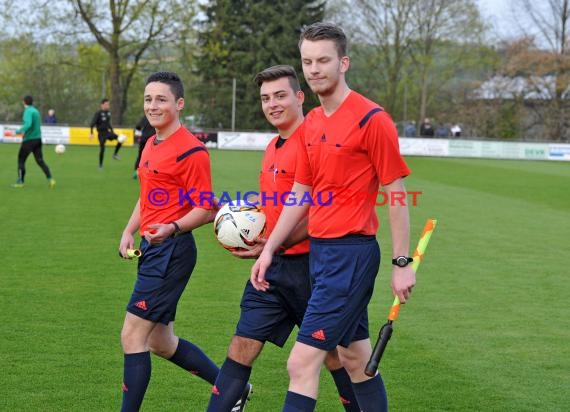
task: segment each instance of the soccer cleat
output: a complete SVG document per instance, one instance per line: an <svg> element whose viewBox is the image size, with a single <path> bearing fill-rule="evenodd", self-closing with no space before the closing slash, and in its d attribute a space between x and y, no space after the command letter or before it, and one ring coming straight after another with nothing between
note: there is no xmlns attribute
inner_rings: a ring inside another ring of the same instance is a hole
<svg viewBox="0 0 570 412"><path fill-rule="evenodd" d="M247 384L242 394L241 398L237 401L235 405L231 410L231 412L243 412L245 409L246 404L250 399L253 393L253 388L252 384L248 383Z"/></svg>
<svg viewBox="0 0 570 412"><path fill-rule="evenodd" d="M11 184L11 187L14 188L24 188L24 183L19 181L13 184Z"/></svg>
<svg viewBox="0 0 570 412"><path fill-rule="evenodd" d="M120 160L120 158L118 154L114 154L113 157L114 160Z"/></svg>
<svg viewBox="0 0 570 412"><path fill-rule="evenodd" d="M48 187L51 189L55 188L56 184L56 183L55 179L51 178L49 179L48 180Z"/></svg>

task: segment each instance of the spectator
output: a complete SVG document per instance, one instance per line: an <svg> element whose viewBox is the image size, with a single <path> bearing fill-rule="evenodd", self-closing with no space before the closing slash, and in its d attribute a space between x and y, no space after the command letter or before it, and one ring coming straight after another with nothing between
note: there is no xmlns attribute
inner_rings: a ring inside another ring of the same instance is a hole
<svg viewBox="0 0 570 412"><path fill-rule="evenodd" d="M455 123L451 128L451 133L453 137L460 137L461 135L462 130L459 124L457 123Z"/></svg>
<svg viewBox="0 0 570 412"><path fill-rule="evenodd" d="M438 137L449 137L450 135L450 130L445 124L441 123L440 123L436 129L435 132L435 136Z"/></svg>
<svg viewBox="0 0 570 412"><path fill-rule="evenodd" d="M433 137L434 135L434 130L431 124L431 122L429 118L425 118L424 121L420 126L420 135L423 137Z"/></svg>
<svg viewBox="0 0 570 412"><path fill-rule="evenodd" d="M47 116L44 119L44 123L47 124L56 124L57 122L57 120L55 114L55 110L53 109L49 109L48 112Z"/></svg>
<svg viewBox="0 0 570 412"><path fill-rule="evenodd" d="M416 126L415 121L411 121L405 126L404 131L404 136L407 137L416 137Z"/></svg>

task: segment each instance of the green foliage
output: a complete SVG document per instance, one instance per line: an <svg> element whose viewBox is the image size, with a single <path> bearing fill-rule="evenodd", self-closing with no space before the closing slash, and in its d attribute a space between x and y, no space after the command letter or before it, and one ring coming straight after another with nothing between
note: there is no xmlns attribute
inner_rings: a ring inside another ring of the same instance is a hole
<svg viewBox="0 0 570 412"><path fill-rule="evenodd" d="M501 106L496 124L497 132L492 134L504 139L512 139L518 136L520 125L520 121L519 116L518 109L517 105L510 102L505 102Z"/></svg>
<svg viewBox="0 0 570 412"><path fill-rule="evenodd" d="M570 307L564 303L568 296L567 277L551 250L566 244L570 226L568 165L562 162L449 159L411 157L407 159L413 173L406 179L407 190L422 191L416 207L411 207L411 244L415 244L427 217L439 220L418 275L412 298L402 309L380 367L393 411L566 411L570 381ZM136 148L123 148L120 163L107 158L104 171L97 170L97 147L69 146L62 157L45 145L44 156L59 184L51 191L40 170L30 157L25 189L15 190L8 186L16 177L15 168L5 167L0 170L0 212L3 218L0 331L0 411L118 411L120 403L123 360L119 335L136 272L136 263L117 258L118 241L138 195L138 183L131 178ZM176 333L200 346L218 364L222 364L239 312L239 301L252 261L235 259L217 244L210 225L195 231L199 252L198 264L177 310ZM152 376L143 411L204 411L212 386L154 355ZM279 412L288 384L286 361L295 332L283 350L268 343L256 363L251 378L256 390L247 412ZM256 189L261 152L210 151L215 191ZM391 305L389 282L391 245L385 209L378 209L381 226L378 236L383 252L383 261L369 312L371 333L374 338ZM316 412L342 411L330 375L323 370ZM0 143L0 165L14 164L19 145Z"/></svg>
<svg viewBox="0 0 570 412"><path fill-rule="evenodd" d="M201 47L196 66L202 78L202 83L196 91L200 97L205 126L229 128L231 124L232 98L232 79L236 78L236 129L267 129L266 122L260 114L258 89L252 80L256 73L267 67L278 64L289 64L296 68L301 78L300 61L297 44L301 26L322 20L324 11L324 2L320 1L309 2L297 0L281 1L222 0L210 2L201 8L205 16L200 26L199 43Z"/></svg>
<svg viewBox="0 0 570 412"><path fill-rule="evenodd" d="M49 108L55 108L59 123L79 125L90 120L86 107L97 108L95 101L99 98L102 82L101 73L97 71L105 59L98 48L83 44L76 47L72 44L36 43L27 36L0 41L0 52L4 58L0 62L0 76L4 85L0 91L0 117L6 121L19 121L22 113L21 97L28 93L34 96L35 104L44 115Z"/></svg>

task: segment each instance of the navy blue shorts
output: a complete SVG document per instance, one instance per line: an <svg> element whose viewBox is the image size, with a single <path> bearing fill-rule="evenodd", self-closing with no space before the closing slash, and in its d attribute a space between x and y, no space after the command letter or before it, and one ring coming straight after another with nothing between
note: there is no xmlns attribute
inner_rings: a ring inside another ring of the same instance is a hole
<svg viewBox="0 0 570 412"><path fill-rule="evenodd" d="M268 341L280 347L284 345L295 325L299 326L303 318L311 292L311 285L309 273L309 254L275 256L266 274L266 279L270 284L269 290L265 292L255 290L248 280L242 297L240 318L237 325L235 335L264 342Z"/></svg>
<svg viewBox="0 0 570 412"><path fill-rule="evenodd" d="M346 348L351 342L369 338L367 306L371 298L380 262L380 248L374 236L350 235L339 239L311 239L310 270L313 286L312 294L296 341L318 348L329 351L340 345Z"/></svg>
<svg viewBox="0 0 570 412"><path fill-rule="evenodd" d="M143 238L140 245L142 255L139 259L137 278L131 298L127 306L127 311L142 318L158 323L167 324L175 319L177 304L189 280L196 263L197 251L194 238L190 231L181 235L169 238L157 245L151 245Z"/></svg>

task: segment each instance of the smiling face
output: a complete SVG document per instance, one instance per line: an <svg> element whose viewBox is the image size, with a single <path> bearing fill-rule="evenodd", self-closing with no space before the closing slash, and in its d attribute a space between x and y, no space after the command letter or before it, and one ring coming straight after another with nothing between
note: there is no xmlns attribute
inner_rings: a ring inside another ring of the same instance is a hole
<svg viewBox="0 0 570 412"><path fill-rule="evenodd" d="M151 82L146 85L144 93L144 112L151 126L155 128L160 138L168 137L171 134L180 126L179 113L184 107L184 98L177 99L168 84L160 82Z"/></svg>
<svg viewBox="0 0 570 412"><path fill-rule="evenodd" d="M300 51L304 76L308 84L313 92L322 97L329 96L335 92L341 82L344 82L344 76L349 66L349 60L347 56L340 57L336 46L334 40L319 40L315 41L303 40L300 46Z"/></svg>
<svg viewBox="0 0 570 412"><path fill-rule="evenodd" d="M287 137L298 125L303 120L302 107L304 99L304 95L302 91L294 92L289 77L282 77L276 80L265 81L261 84L260 88L261 106L266 118L273 126L277 128L282 137Z"/></svg>

